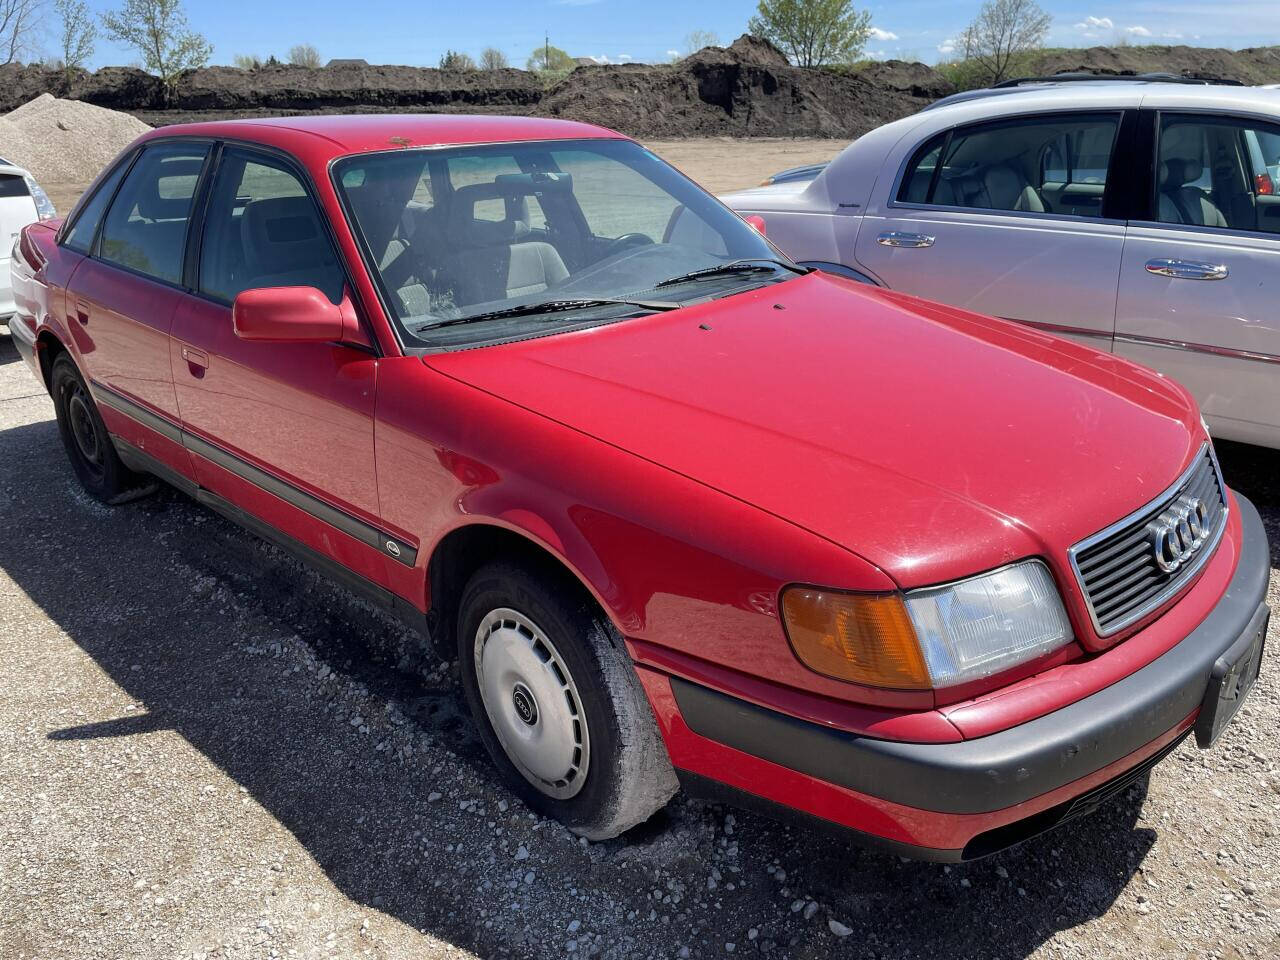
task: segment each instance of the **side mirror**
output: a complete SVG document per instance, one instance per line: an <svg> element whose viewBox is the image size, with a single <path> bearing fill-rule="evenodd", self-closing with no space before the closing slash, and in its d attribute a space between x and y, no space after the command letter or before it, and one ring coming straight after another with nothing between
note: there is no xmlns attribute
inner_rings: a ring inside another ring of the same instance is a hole
<svg viewBox="0 0 1280 960"><path fill-rule="evenodd" d="M240 339L255 341L321 342L341 341L345 338L346 328L343 306L334 304L319 290L313 287L277 287L244 290L236 296L232 309L233 330Z"/></svg>
<svg viewBox="0 0 1280 960"><path fill-rule="evenodd" d="M753 214L744 217L745 222L755 230L762 236L767 236L766 227L766 223L763 217L759 215Z"/></svg>

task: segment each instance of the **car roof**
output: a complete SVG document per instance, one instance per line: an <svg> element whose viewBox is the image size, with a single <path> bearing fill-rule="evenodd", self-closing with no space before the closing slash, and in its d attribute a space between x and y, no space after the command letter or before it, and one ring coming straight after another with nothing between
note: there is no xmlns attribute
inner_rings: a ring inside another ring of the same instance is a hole
<svg viewBox="0 0 1280 960"><path fill-rule="evenodd" d="M619 133L595 125L559 119L482 115L426 114L369 114L361 115L319 115L190 123L162 127L142 136L142 140L182 136L240 140L265 144L295 153L333 157L356 153L412 147L576 139L626 139Z"/></svg>
<svg viewBox="0 0 1280 960"><path fill-rule="evenodd" d="M1020 85L970 91L945 98L932 104L922 112L941 114L968 108L972 113L996 115L1014 108L1018 113L1027 109L1060 109L1064 103L1084 108L1146 105L1151 106L1199 106L1227 109L1235 108L1258 109L1268 112L1280 110L1280 98L1273 89L1232 85L1196 84L1152 78L1107 79L1024 82Z"/></svg>

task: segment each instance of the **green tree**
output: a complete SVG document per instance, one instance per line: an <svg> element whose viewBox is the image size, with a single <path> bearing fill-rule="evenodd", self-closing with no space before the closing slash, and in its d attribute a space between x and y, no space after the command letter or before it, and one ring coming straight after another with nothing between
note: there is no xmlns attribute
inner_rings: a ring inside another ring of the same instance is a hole
<svg viewBox="0 0 1280 960"><path fill-rule="evenodd" d="M490 71L508 68L510 64L505 52L493 47L488 47L483 50L480 56L479 67L483 70Z"/></svg>
<svg viewBox="0 0 1280 960"><path fill-rule="evenodd" d="M1041 47L1053 19L1032 0L988 0L980 10L978 16L959 36L959 45L965 60L976 66L989 86L1009 78L1018 66L1026 61L1031 52Z"/></svg>
<svg viewBox="0 0 1280 960"><path fill-rule="evenodd" d="M450 49L440 58L439 65L440 70L463 71L473 71L477 69L474 59L468 54Z"/></svg>
<svg viewBox="0 0 1280 960"><path fill-rule="evenodd" d="M321 59L319 51L313 44L299 44L290 48L288 55L288 62L294 65L313 69L321 67Z"/></svg>
<svg viewBox="0 0 1280 960"><path fill-rule="evenodd" d="M84 68L93 53L97 33L96 26L86 4L80 0L54 0L54 6L61 19L60 45L65 87L69 90L75 71Z"/></svg>
<svg viewBox="0 0 1280 960"><path fill-rule="evenodd" d="M526 69L544 73L569 73L577 64L568 53L557 47L548 44L544 44L533 51L528 59Z"/></svg>
<svg viewBox="0 0 1280 960"><path fill-rule="evenodd" d="M249 71L258 69L262 67L264 62L262 58L256 54L235 54L233 57L233 66L241 70Z"/></svg>
<svg viewBox="0 0 1280 960"><path fill-rule="evenodd" d="M757 15L751 18L748 27L752 34L767 40L783 51L795 65L809 67L853 62L859 58L870 34L871 13L854 9L850 0L760 0Z"/></svg>
<svg viewBox="0 0 1280 960"><path fill-rule="evenodd" d="M145 68L160 79L165 103L170 102L178 79L184 72L206 66L213 50L207 39L189 28L180 0L125 0L121 8L103 15L103 25L107 35L116 42L137 48Z"/></svg>

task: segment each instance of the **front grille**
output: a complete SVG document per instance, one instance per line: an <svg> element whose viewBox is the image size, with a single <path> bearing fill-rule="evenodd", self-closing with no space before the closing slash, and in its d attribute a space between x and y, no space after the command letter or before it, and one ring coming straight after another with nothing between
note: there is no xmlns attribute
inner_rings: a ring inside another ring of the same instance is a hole
<svg viewBox="0 0 1280 960"><path fill-rule="evenodd" d="M1071 548L1069 555L1096 629L1101 636L1112 635L1156 609L1196 575L1215 548L1225 526L1227 514L1224 487L1213 450L1207 443L1194 463L1173 487L1147 506ZM1198 544L1173 570L1166 569L1176 553L1187 550L1187 526L1183 525L1181 539L1177 531L1179 514L1195 498L1204 508L1199 517L1200 535L1192 541ZM1157 558L1157 537L1163 524L1175 528L1162 565Z"/></svg>

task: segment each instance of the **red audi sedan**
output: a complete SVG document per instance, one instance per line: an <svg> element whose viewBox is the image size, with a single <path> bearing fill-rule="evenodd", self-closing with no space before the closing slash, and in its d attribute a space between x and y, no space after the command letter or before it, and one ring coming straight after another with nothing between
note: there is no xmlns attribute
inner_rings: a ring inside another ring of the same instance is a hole
<svg viewBox="0 0 1280 960"><path fill-rule="evenodd" d="M162 479L408 619L442 651L457 648L463 693L501 776L529 804L589 838L611 837L649 817L678 790L798 813L910 856L956 861L988 854L1087 812L1142 775L1193 732L1202 747L1218 738L1257 678L1267 623L1268 544L1255 508L1226 487L1193 400L1181 386L1134 364L1033 330L796 267L754 229L638 143L591 125L529 118L372 116L229 122L161 128L144 136L103 173L67 219L27 226L14 253L15 341L52 396L71 468L94 497L117 504Z"/></svg>

